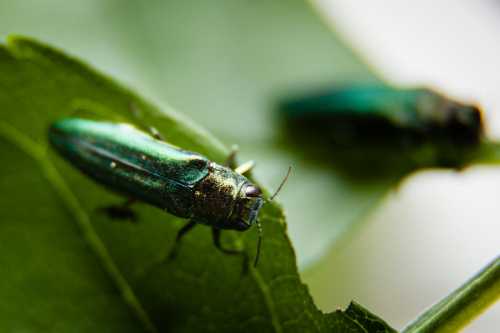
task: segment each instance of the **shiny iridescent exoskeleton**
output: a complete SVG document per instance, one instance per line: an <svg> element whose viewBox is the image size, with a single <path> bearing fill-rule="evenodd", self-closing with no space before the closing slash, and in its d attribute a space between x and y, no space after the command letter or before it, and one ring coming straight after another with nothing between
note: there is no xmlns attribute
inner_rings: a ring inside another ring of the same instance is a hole
<svg viewBox="0 0 500 333"><path fill-rule="evenodd" d="M428 164L453 164L465 152L478 146L483 135L483 124L480 110L475 106L452 100L432 90L424 88L400 89L380 84L356 85L338 86L320 93L290 99L281 104L280 111L287 123L293 130L294 135L305 132L306 138L311 136L320 137L344 151L362 148L372 150L382 147L388 152L397 153L411 149L428 152L433 151L433 160Z"/></svg>
<svg viewBox="0 0 500 333"><path fill-rule="evenodd" d="M231 254L238 251L223 249L220 244L220 230L225 229L244 231L256 223L259 211L264 202L260 190L244 176L225 166L219 165L196 153L183 150L155 138L130 125L74 118L69 118L54 122L49 131L49 140L53 147L67 160L96 181L130 198L129 203L134 200L145 202L166 210L171 214L191 220L178 234L177 240L197 223L212 226L215 245L223 251ZM111 206L107 211L116 215L127 211L128 206Z"/></svg>

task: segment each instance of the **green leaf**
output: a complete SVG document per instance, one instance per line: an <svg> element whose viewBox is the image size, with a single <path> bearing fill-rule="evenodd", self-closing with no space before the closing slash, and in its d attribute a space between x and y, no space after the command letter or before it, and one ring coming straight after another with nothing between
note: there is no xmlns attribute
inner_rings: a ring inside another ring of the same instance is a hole
<svg viewBox="0 0 500 333"><path fill-rule="evenodd" d="M372 332L372 328L390 330L387 325L354 304L345 313L340 311L325 315L317 309L298 275L293 250L286 234L286 225L281 209L277 204L267 205L260 216L266 231L259 268L250 267L248 272L244 272L241 258L226 256L215 250L211 242L209 228L199 227L187 236L175 261L166 262L165 258L173 243L176 232L184 221L142 203L137 208L141 223L134 224L111 221L96 208L120 199L78 172L54 154L47 144L47 128L56 119L71 115L75 108L84 106L110 119L122 119L138 125L153 123L169 141L184 148L200 152L217 161L224 159L226 150L216 139L187 121L181 120L170 110L163 113L130 91L75 60L51 48L25 38L11 38L6 46L0 46L0 149L3 161L0 168L0 188L3 194L0 216L0 272L2 279L0 286L0 326L2 331L104 331L108 332L167 331L205 331L228 332L242 331L305 332ZM223 242L236 247L242 247L252 256L255 251L256 232L237 233L226 232ZM141 109L140 124L130 109L131 102Z"/></svg>
<svg viewBox="0 0 500 333"><path fill-rule="evenodd" d="M36 3L20 1L0 3L0 32L23 33L54 42L140 88L146 96L154 96L164 104L168 103L197 121L227 143L239 144L242 160L251 159L258 163L254 174L268 187L275 188L291 164L293 171L288 183L278 198L284 203L289 221L289 231L298 255L299 266L303 268L316 262L343 236L361 222L377 205L400 177L375 179L365 182L345 178L327 159L305 155L303 150L292 146L280 130L280 122L275 116L275 106L285 94L326 85L354 81L377 81L377 76L321 19L308 1L296 0L249 1L245 0L216 0L204 3L192 0L113 1L83 2L72 3L59 0L42 0Z"/></svg>
<svg viewBox="0 0 500 333"><path fill-rule="evenodd" d="M433 306L424 313L414 322L404 329L404 333L450 333L459 331L477 316L481 314L489 306L490 306L500 299L500 255L490 263L463 285L438 303Z"/></svg>
<svg viewBox="0 0 500 333"><path fill-rule="evenodd" d="M383 321L379 318L370 313L367 309L364 308L360 305L354 302L353 301L345 311L344 315L348 317L355 322L367 332L374 333L392 333L397 332L391 328Z"/></svg>
<svg viewBox="0 0 500 333"><path fill-rule="evenodd" d="M376 178L366 182L344 177L341 172L333 167L330 159L319 154L312 156L300 147L293 146L282 130L275 108L281 99L294 91L308 90L336 83L355 81L378 81L377 77L368 67L321 19L308 1L298 0L254 2L243 0L219 0L201 4L197 1L128 2L112 15L113 24L118 28L121 45L141 74L143 81L154 96L163 96L170 103L201 123L226 142L238 144L243 158L256 160L255 174L269 187L276 187L289 165L293 165L293 172L286 187L278 199L283 202L289 221L289 231L298 255L299 267L305 267L317 262L343 236L354 228L384 197L389 190L401 177Z"/></svg>

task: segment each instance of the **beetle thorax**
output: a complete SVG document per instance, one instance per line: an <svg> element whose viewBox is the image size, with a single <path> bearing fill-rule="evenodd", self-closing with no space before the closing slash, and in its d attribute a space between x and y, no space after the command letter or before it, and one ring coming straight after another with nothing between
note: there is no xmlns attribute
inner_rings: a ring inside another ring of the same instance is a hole
<svg viewBox="0 0 500 333"><path fill-rule="evenodd" d="M244 177L237 174L230 169L212 162L209 166L209 174L194 187L193 219L198 222L221 228L226 224L233 210L237 196L241 188L245 181Z"/></svg>

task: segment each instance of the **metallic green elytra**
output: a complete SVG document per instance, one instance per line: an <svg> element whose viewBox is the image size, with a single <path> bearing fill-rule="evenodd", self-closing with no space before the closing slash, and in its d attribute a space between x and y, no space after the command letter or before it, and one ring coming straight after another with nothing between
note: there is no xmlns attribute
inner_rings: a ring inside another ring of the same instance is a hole
<svg viewBox="0 0 500 333"><path fill-rule="evenodd" d="M176 216L189 219L189 223L180 230L177 236L177 241L196 224L204 224L212 227L215 245L225 253L238 253L234 250L224 249L220 243L220 230L226 229L245 231L255 224L261 229L257 219L259 211L265 201L259 189L241 174L250 169L249 167L237 168L240 173L211 161L199 154L180 149L143 132L130 125L76 118L67 118L54 123L49 129L49 141L59 154L84 173L105 186L130 198L125 205L108 207L107 211L112 215L125 217L129 216L128 205L135 200L145 202L163 209Z"/></svg>
<svg viewBox="0 0 500 333"><path fill-rule="evenodd" d="M394 145L400 143L404 145L426 143L460 145L476 145L480 140L483 134L483 127L481 113L476 106L461 103L450 99L432 90L424 88L400 89L384 85L352 85L337 87L324 92L292 99L285 102L281 105L281 112L288 122L314 133L328 134L333 141L341 144L350 143L356 144L362 142L371 145L383 143Z"/></svg>

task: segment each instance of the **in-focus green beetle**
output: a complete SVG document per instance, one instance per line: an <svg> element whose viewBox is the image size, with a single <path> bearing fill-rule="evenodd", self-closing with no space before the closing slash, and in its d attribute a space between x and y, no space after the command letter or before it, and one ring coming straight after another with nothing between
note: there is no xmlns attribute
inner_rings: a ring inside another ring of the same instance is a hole
<svg viewBox="0 0 500 333"><path fill-rule="evenodd" d="M235 154L231 154L226 166L219 165L196 153L180 149L163 141L157 132L152 136L128 124L107 122L76 118L67 118L56 122L49 128L49 140L53 147L66 159L88 176L129 198L123 205L111 206L105 209L112 217L123 218L134 216L129 207L136 200L145 202L163 209L176 216L189 219L188 223L178 232L171 256L175 254L180 238L197 224L204 224L212 227L214 245L224 253L237 254L242 252L221 247L220 236L221 229L244 231L256 223L259 234L255 266L259 258L261 239L261 227L257 217L260 210L265 201L259 188L250 182L243 174L249 171L254 164L248 162L233 170ZM287 177L285 178L271 200L278 193Z"/></svg>
<svg viewBox="0 0 500 333"><path fill-rule="evenodd" d="M338 86L320 93L289 99L280 105L280 112L288 124L294 131L294 135L301 132L309 136L320 136L344 151L361 148L373 150L382 147L388 151L395 152L416 149L435 152L434 157L439 156L440 162L433 161L434 164L454 164L457 156L461 156L463 152L478 146L484 134L482 116L478 107L452 100L430 89L422 88L401 89L379 84Z"/></svg>

